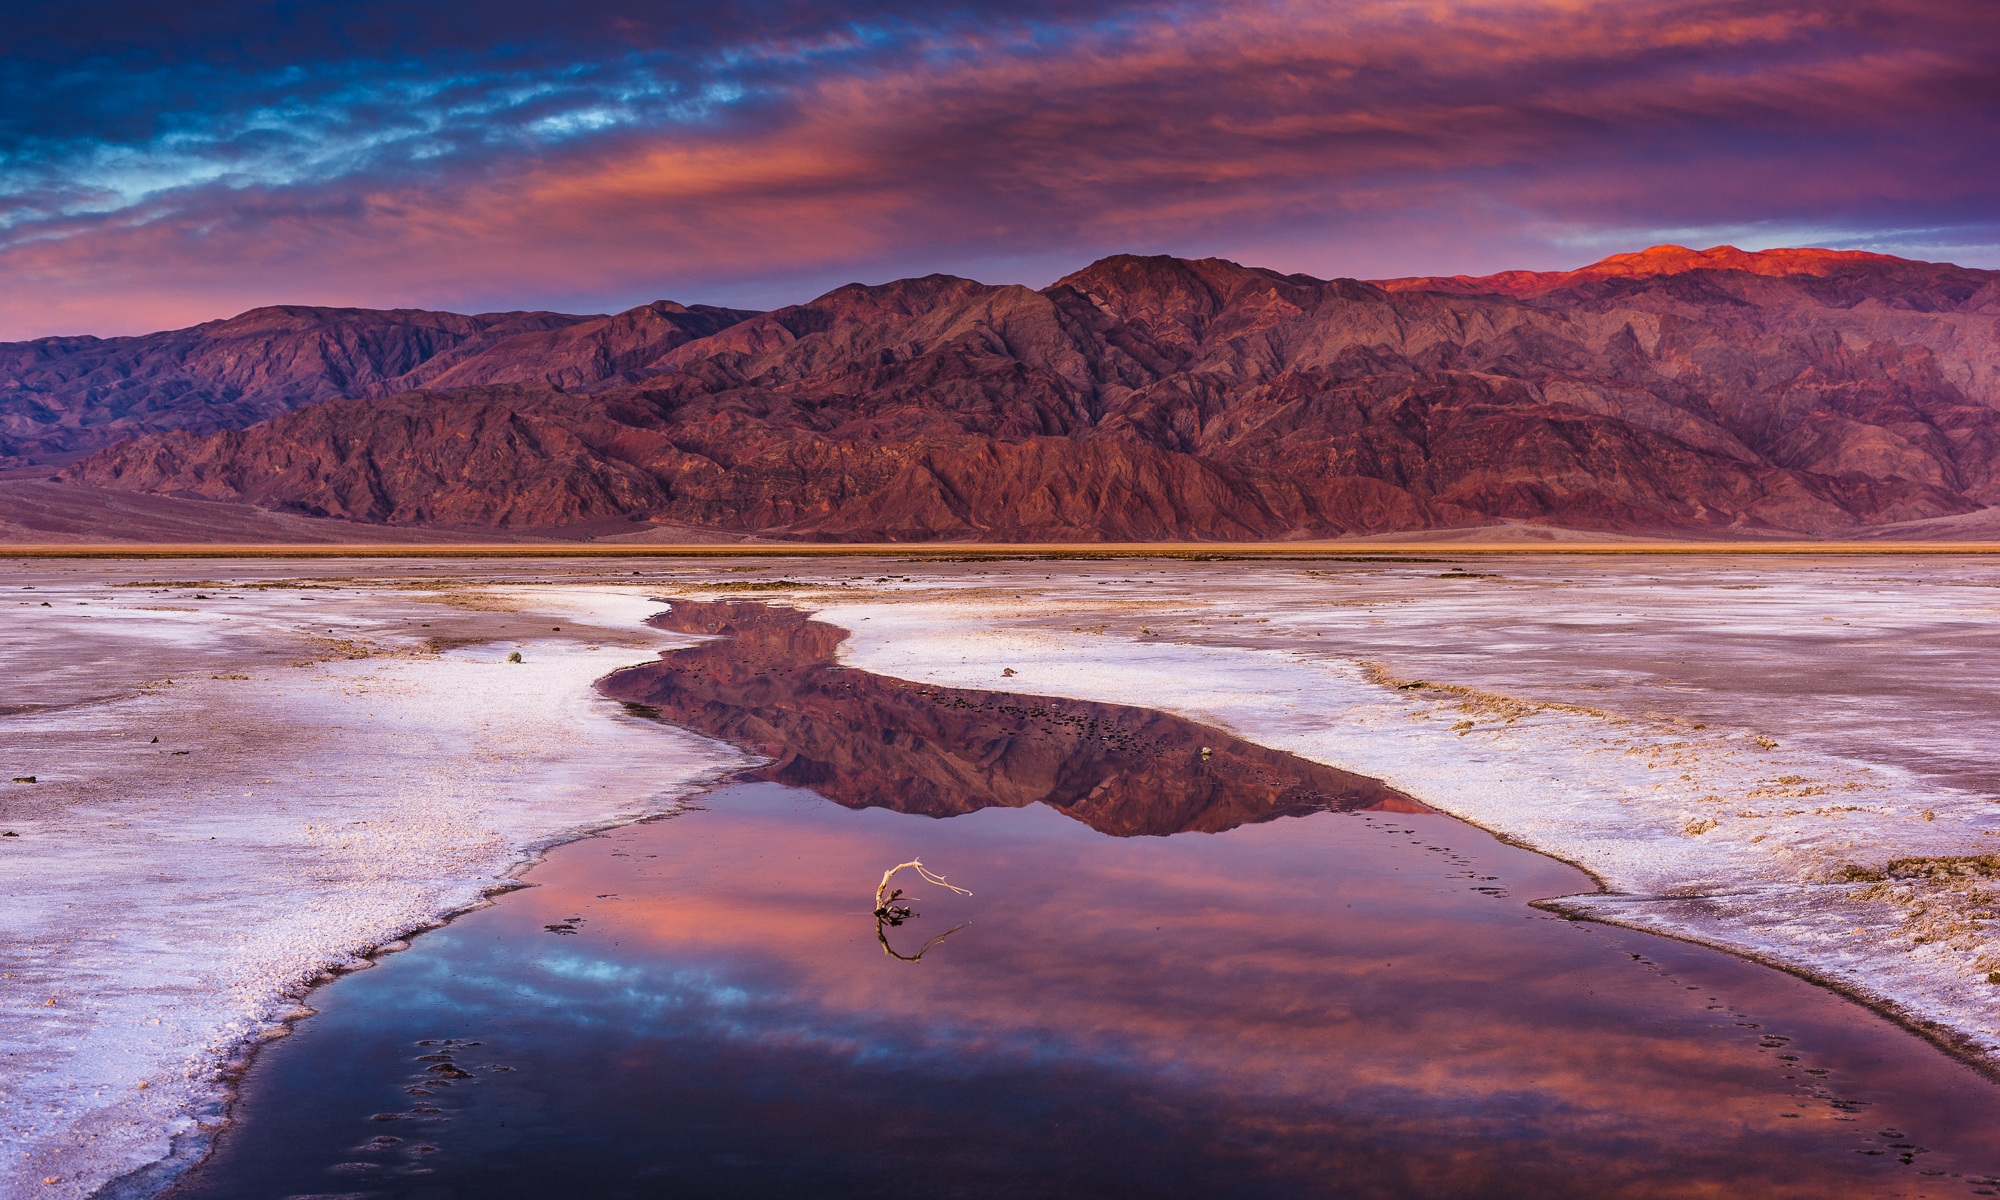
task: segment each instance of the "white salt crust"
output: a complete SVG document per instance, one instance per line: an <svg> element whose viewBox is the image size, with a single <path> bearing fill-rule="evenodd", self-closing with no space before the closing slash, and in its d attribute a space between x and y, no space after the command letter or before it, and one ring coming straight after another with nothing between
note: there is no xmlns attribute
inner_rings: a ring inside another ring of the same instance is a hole
<svg viewBox="0 0 2000 1200"><path fill-rule="evenodd" d="M1703 564L1680 583L1660 564L1582 568L1570 563L1431 584L1438 567L1268 568L1174 568L1144 580L1042 580L1044 568L936 570L821 614L857 634L842 651L853 666L910 679L1167 708L1307 757L1379 776L1438 807L1590 868L1613 890L1572 901L1595 914L1794 965L1953 1031L1991 1058L2000 1039L1987 963L1998 969L1973 886L1829 882L1842 864L1994 851L1991 748L2000 733L1980 670L1985 643L1953 640L1995 625L1994 581L1958 570L1882 579L1874 568L1821 579L1794 570ZM546 844L649 813L741 759L724 747L626 719L587 688L594 677L675 641L636 627L658 605L627 587L451 586L462 605L529 609L606 631L600 651L562 639L248 671L241 681L185 677L185 663L323 636L415 649L410 589L232 596L226 607L89 589L22 594L0 631L0 663L15 680L73 703L150 654L183 678L126 698L0 718L0 751L78 798L48 811L0 804L0 885L7 918L0 963L0 1195L76 1196L165 1154L178 1133L184 1161L217 1126L227 1064L282 1023L305 982L476 901ZM1771 690L1675 680L1633 653L1664 648L1766 672L1821 672L1796 701ZM1426 679L1587 703L1599 712L1472 694L1396 690L1359 664L1363 657L1416 664ZM1866 664L1946 690L1870 691L1843 674ZM1704 730L1648 711L1678 698L1735 715ZM1146 621L1199 642L1249 637L1264 648L1130 639ZM1922 697L1950 694L1950 719L1934 719ZM451 611L432 606L418 615L448 635ZM1781 750L1752 740L1776 728Z"/></svg>
<svg viewBox="0 0 2000 1200"><path fill-rule="evenodd" d="M113 1179L154 1164L128 1190L144 1194L170 1179L213 1136L227 1091L226 1067L302 1013L295 998L326 971L367 966L366 955L479 902L539 849L583 833L671 809L675 798L743 760L727 747L625 716L590 684L617 667L684 641L639 628L661 605L624 590L480 588L575 631L596 626L625 644L587 647L573 639L250 670L248 679L183 679L132 697L11 717L0 728L8 760L44 763L36 787L90 786L84 800L24 817L20 802L0 809L0 824L21 835L0 843L0 1196L84 1197ZM144 611L129 593L10 629L12 652L78 636L83 612L124 654L145 654L151 645L252 639L296 618L297 596L236 597L196 613ZM370 597L351 589L348 612L365 623ZM446 634L454 614L446 607L421 614ZM381 604L410 605L410 595L380 593Z"/></svg>
<svg viewBox="0 0 2000 1200"><path fill-rule="evenodd" d="M934 685L1007 690L1156 708L1223 727L1251 741L1383 780L1432 806L1588 869L1608 892L1565 902L1578 913L1712 944L1812 974L1933 1030L1991 1067L2000 1067L2000 990L1986 976L2000 965L1985 891L1994 881L1842 881L1843 866L1875 868L1899 857L1989 855L2000 850L2000 826L1992 796L1927 780L1890 764L1772 742L1750 727L1694 729L1689 722L1511 700L1485 691L1399 688L1361 663L1325 652L1139 641L1050 627L1050 607L1084 625L1094 615L1133 626L1144 616L1056 584L1042 604L980 596L830 604L816 615L851 632L841 660L859 669ZM1220 607L1276 613L1239 592ZM1866 708L1842 715L1849 724L1867 722ZM1177 597L1182 614L1205 606Z"/></svg>

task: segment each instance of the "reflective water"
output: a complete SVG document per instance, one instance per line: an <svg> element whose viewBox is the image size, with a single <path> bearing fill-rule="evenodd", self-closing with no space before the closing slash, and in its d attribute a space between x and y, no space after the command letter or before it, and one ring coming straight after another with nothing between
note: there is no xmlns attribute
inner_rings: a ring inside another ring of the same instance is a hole
<svg viewBox="0 0 2000 1200"><path fill-rule="evenodd" d="M1428 808L1380 782L1241 740L1221 730L1150 709L1028 695L927 686L836 666L834 650L847 633L790 608L751 603L678 601L649 623L679 632L714 634L717 640L663 655L660 662L616 673L599 686L632 711L737 743L771 758L754 777L807 787L848 807L883 807L942 818L990 807L1045 803L1101 831L1121 836L1223 831L1241 824L1332 809L1428 812Z"/></svg>
<svg viewBox="0 0 2000 1200"><path fill-rule="evenodd" d="M1126 736L1138 710L1078 712L934 692L885 708L902 686L839 672L870 700L844 720L807 652L784 664L746 638L665 663L647 685L661 713L774 751L772 774L810 770L843 805L769 781L726 787L686 814L556 849L521 890L314 994L320 1014L258 1056L216 1155L182 1190L195 1197L862 1196L1955 1196L1990 1193L2000 1161L2000 1089L1884 1020L1794 978L1689 945L1548 917L1526 900L1590 889L1581 873L1429 812L1340 811L1349 782L1298 783L1282 760L1235 764L1197 727ZM918 916L889 928L872 915L881 872L915 857L973 895L905 881ZM1233 804L1236 785L1185 785L1163 806L1169 761L1180 775L1242 780L1263 799ZM944 778L963 779L960 815L930 816ZM1050 754L1052 739L1081 740L1092 722L1105 754ZM1071 760L1098 763L1078 782L1061 769Z"/></svg>

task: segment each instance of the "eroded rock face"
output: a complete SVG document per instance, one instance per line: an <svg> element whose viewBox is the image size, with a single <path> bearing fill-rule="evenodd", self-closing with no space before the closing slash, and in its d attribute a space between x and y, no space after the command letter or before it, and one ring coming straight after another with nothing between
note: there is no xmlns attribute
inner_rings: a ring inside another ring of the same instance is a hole
<svg viewBox="0 0 2000 1200"><path fill-rule="evenodd" d="M479 528L549 527L621 516L778 537L853 540L1084 540L1293 538L1522 520L1619 531L1832 533L1896 521L1946 517L2000 503L2000 274L1849 252L1657 248L1574 272L1375 284L1285 275L1217 260L1109 257L1040 291L939 276L838 289L812 302L759 315L661 307L512 336L430 379L510 385L320 405L239 433L141 438L78 464L65 478L97 486L233 500L367 521Z"/></svg>
<svg viewBox="0 0 2000 1200"><path fill-rule="evenodd" d="M270 509L380 523L454 528L506 528L559 526L614 518L663 506L667 494L658 477L616 457L622 448L656 464L662 442L619 420L620 410L543 385L407 393L377 401L331 400L243 430L229 430L205 437L178 432L137 439L112 448L63 473L98 486L197 499L243 501Z"/></svg>
<svg viewBox="0 0 2000 1200"><path fill-rule="evenodd" d="M1431 811L1381 782L1242 741L1219 730L1152 710L1020 694L933 687L840 667L833 652L846 633L794 609L751 602L678 602L652 623L666 629L717 635L717 640L662 654L660 662L617 672L598 684L601 691L648 715L734 743L771 760L753 776L810 789L849 808L882 807L936 818L1042 802L1113 837L1220 831L1246 824L1329 810Z"/></svg>
<svg viewBox="0 0 2000 1200"><path fill-rule="evenodd" d="M424 311L272 307L178 331L111 339L73 337L0 344L0 460L97 448L142 433L175 430L203 433L244 426L332 398L385 396L418 388L543 381L574 389L629 381L625 376L687 341L714 333L751 312L661 302L610 317L534 312L467 315Z"/></svg>

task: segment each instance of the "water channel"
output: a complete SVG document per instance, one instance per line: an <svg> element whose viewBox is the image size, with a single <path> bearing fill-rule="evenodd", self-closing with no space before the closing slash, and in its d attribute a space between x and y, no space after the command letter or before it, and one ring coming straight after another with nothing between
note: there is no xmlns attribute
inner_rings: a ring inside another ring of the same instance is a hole
<svg viewBox="0 0 2000 1200"><path fill-rule="evenodd" d="M753 748L769 762L676 815L557 848L511 894L312 994L316 1015L257 1055L216 1151L175 1193L189 1198L622 1196L1199 1197L1959 1196L2000 1191L2000 1087L1890 1022L1802 980L1701 947L1549 915L1528 902L1595 888L1583 871L1502 842L1374 783L1145 709L918 686L837 665L838 631L783 608L679 603L659 623L716 638L605 683L637 713ZM970 895L899 874L910 917L879 915L875 888L885 869L915 859Z"/></svg>

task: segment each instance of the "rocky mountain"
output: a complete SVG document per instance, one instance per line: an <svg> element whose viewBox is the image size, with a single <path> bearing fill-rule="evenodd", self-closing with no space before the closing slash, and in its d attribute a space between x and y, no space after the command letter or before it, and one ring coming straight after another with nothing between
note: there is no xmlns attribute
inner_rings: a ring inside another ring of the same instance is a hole
<svg viewBox="0 0 2000 1200"><path fill-rule="evenodd" d="M124 338L64 337L0 344L0 463L97 448L146 432L179 430L201 433L244 426L335 397L384 396L428 386L537 381L575 388L628 381L623 376L693 338L704 337L754 313L662 302L613 316L579 316L542 312L466 315L423 311L272 307L178 331Z"/></svg>
<svg viewBox="0 0 2000 1200"><path fill-rule="evenodd" d="M428 377L428 390L315 405L243 430L149 435L103 451L64 473L74 483L393 524L479 530L579 525L622 517L787 538L858 540L1080 540L1296 538L1518 520L1625 531L1847 533L1895 521L1948 518L2000 502L2000 274L1849 252L1658 248L1573 272L1369 283L1288 275L1219 260L1110 257L1039 291L941 276L838 289L809 303L758 315L716 314L714 328L654 355L640 314L516 332Z"/></svg>
<svg viewBox="0 0 2000 1200"><path fill-rule="evenodd" d="M1665 244L1634 253L1614 255L1577 270L1552 272L1510 271L1488 276L1412 277L1374 281L1388 291L1434 291L1469 295L1497 294L1521 297L1540 295L1599 281L1644 279L1704 270L1734 271L1770 277L1801 276L1828 276L1845 273L1842 268L1862 268L1864 272L1891 273L1910 267L1925 274L1956 272L1956 267L1914 262L1876 253L1808 248L1747 252L1726 245L1701 251Z"/></svg>

